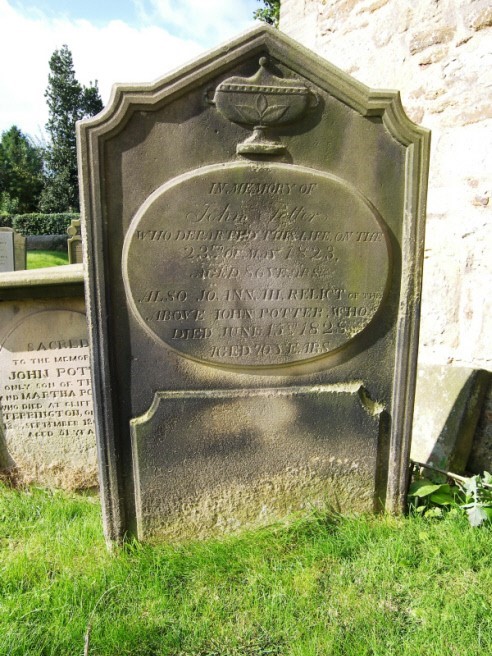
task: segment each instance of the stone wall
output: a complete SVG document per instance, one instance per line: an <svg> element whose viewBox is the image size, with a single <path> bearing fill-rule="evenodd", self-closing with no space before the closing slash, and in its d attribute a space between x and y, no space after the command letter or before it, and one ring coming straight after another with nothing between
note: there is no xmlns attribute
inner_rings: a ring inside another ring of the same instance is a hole
<svg viewBox="0 0 492 656"><path fill-rule="evenodd" d="M314 0L282 0L280 28L285 32L370 87L399 89L406 112L412 120L432 130L432 147L429 189L420 355L420 363L450 364L491 370L492 366L492 259L491 255L492 127L492 7L487 0Z"/></svg>
<svg viewBox="0 0 492 656"><path fill-rule="evenodd" d="M28 251L49 250L63 252L67 253L67 241L68 237L66 233L65 235L28 235L26 238L26 247Z"/></svg>

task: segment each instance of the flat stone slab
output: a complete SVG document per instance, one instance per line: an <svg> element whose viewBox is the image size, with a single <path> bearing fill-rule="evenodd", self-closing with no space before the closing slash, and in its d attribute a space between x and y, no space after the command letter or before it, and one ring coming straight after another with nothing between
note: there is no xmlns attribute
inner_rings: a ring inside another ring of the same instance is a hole
<svg viewBox="0 0 492 656"><path fill-rule="evenodd" d="M381 429L380 420L381 409L367 403L364 391L357 383L350 386L295 387L272 389L194 391L157 393L147 414L131 421L135 475L138 536L177 539L203 537L273 522L302 509L328 506L337 511L348 507L361 512L375 511L374 485ZM176 506L186 499L177 517ZM195 428L199 417L201 431Z"/></svg>
<svg viewBox="0 0 492 656"><path fill-rule="evenodd" d="M486 390L490 380L490 373L470 368L432 365L421 365L418 370L411 452L411 458L415 461L433 465L443 470L461 473L465 470L471 450Z"/></svg>
<svg viewBox="0 0 492 656"><path fill-rule="evenodd" d="M482 408L469 459L468 458L467 469L472 473L482 473L485 471L492 472L492 373L489 372L489 381Z"/></svg>

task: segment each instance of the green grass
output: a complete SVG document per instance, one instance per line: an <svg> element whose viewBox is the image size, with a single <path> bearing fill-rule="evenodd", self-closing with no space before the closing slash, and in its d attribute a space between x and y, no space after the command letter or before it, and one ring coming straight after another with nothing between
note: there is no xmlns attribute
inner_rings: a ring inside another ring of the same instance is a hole
<svg viewBox="0 0 492 656"><path fill-rule="evenodd" d="M27 251L27 269L43 268L68 264L68 254L60 251Z"/></svg>
<svg viewBox="0 0 492 656"><path fill-rule="evenodd" d="M418 518L367 517L343 518L314 515L287 526L276 526L222 540L150 547L133 542L112 554L107 552L102 535L99 504L95 498L35 490L21 492L2 487L0 491L0 654L12 656L82 656L88 625L90 629L89 656L268 656L346 656L350 655L405 656L481 656L492 653L492 528L471 529L464 517L450 515L441 521Z"/></svg>

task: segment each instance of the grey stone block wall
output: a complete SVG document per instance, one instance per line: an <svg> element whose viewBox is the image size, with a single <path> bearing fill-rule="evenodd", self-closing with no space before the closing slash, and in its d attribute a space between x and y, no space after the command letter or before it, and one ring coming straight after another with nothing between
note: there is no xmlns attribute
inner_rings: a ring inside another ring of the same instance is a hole
<svg viewBox="0 0 492 656"><path fill-rule="evenodd" d="M492 189L490 177L492 165L492 6L488 0L418 0L282 0L280 26L282 30L372 88L394 88L400 90L405 110L412 120L432 130L431 159L428 199L420 349L421 363L492 370L492 259L490 255L492 244Z"/></svg>

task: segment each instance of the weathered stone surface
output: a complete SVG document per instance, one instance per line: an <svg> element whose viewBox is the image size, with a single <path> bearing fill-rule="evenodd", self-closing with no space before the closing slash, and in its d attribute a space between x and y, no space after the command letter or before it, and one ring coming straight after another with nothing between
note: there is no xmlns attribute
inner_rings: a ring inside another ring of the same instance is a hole
<svg viewBox="0 0 492 656"><path fill-rule="evenodd" d="M403 509L408 471L409 433L413 395L422 256L428 133L411 123L402 112L397 92L373 92L270 28L262 26L153 85L117 87L106 113L79 126L89 307L96 416L106 532L109 539L120 539L127 531L147 540L205 535L271 521L308 505L332 506L342 510Z"/></svg>
<svg viewBox="0 0 492 656"><path fill-rule="evenodd" d="M377 506L374 491L379 442L382 432L381 409L365 403L364 390L354 383L350 386L298 387L271 389L198 391L158 393L147 414L132 421L132 443L135 461L137 531L139 536L157 535L168 538L200 537L279 520L291 513L317 505L327 505L335 510L350 508L354 511L373 512ZM176 513L176 504L180 504L180 513Z"/></svg>
<svg viewBox="0 0 492 656"><path fill-rule="evenodd" d="M0 227L0 273L12 271L26 268L26 254L25 237L17 233L12 228Z"/></svg>
<svg viewBox="0 0 492 656"><path fill-rule="evenodd" d="M487 0L481 0L483 1L473 3L466 17L468 27L476 31L482 30L492 26L492 8Z"/></svg>
<svg viewBox="0 0 492 656"><path fill-rule="evenodd" d="M57 267L17 271L3 274L0 278L0 301L36 298L63 297L83 297L84 293L83 280L83 271L81 265L67 265Z"/></svg>
<svg viewBox="0 0 492 656"><path fill-rule="evenodd" d="M468 470L473 473L481 473L485 471L492 472L492 382L490 382L485 397L475 436L467 466Z"/></svg>
<svg viewBox="0 0 492 656"><path fill-rule="evenodd" d="M82 239L81 234L80 219L72 219L71 223L67 230L69 237L67 243L69 262L71 264L83 263Z"/></svg>
<svg viewBox="0 0 492 656"><path fill-rule="evenodd" d="M123 261L125 286L130 306L144 329L168 346L189 357L212 364L252 368L289 365L338 351L371 323L385 297L390 271L390 241L384 224L365 198L344 181L334 176L291 164L272 163L262 171L257 164L237 162L209 167L183 176L157 190L134 218L125 238ZM169 264L164 271L161 263L163 248ZM167 282L167 293L161 290L163 277ZM345 216L351 216L350 226L346 224ZM140 266L146 257L150 266Z"/></svg>
<svg viewBox="0 0 492 656"><path fill-rule="evenodd" d="M420 32L415 35L410 42L409 47L410 53L413 55L420 52L425 49L438 44L448 43L453 38L454 30L450 28L435 28Z"/></svg>
<svg viewBox="0 0 492 656"><path fill-rule="evenodd" d="M422 363L444 364L490 370L492 366L491 332L492 244L490 189L492 164L492 99L491 8L488 0L421 0L358 1L351 9L346 3L320 0L281 0L280 28L362 81L374 87L397 88L401 91L403 105L410 118L432 130L432 165L430 169L424 277L422 334L419 357Z"/></svg>
<svg viewBox="0 0 492 656"><path fill-rule="evenodd" d="M456 367L427 365L419 367L416 390L414 420L412 439L411 456L413 460L433 465L444 470L460 473L465 471L470 454L484 398L490 379L488 372Z"/></svg>
<svg viewBox="0 0 492 656"><path fill-rule="evenodd" d="M0 228L0 272L12 271L15 269L14 260L14 251L13 230L6 228Z"/></svg>
<svg viewBox="0 0 492 656"><path fill-rule="evenodd" d="M35 271L12 274L0 282L0 448L0 468L4 473L26 482L71 489L97 486L96 449L93 418L89 355L81 269L73 271L71 267L59 267L40 272Z"/></svg>

